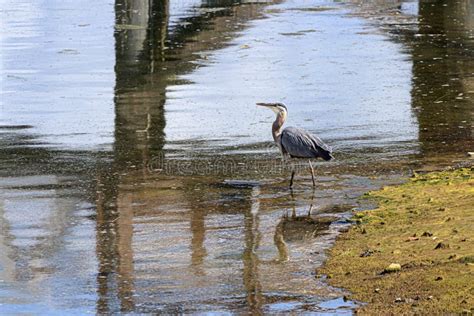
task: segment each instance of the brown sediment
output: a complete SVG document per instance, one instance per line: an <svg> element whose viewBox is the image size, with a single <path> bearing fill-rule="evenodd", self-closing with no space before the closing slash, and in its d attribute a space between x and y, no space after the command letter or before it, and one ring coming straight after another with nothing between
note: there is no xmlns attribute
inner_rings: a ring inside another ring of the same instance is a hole
<svg viewBox="0 0 474 316"><path fill-rule="evenodd" d="M330 285L345 288L351 292L351 298L368 303L360 307L358 312L364 314L411 314L470 313L474 311L474 168L464 168L459 170L429 173L424 175L415 175L405 184L396 186L386 187L381 190L368 193L366 197L379 200L379 207L374 210L365 211L355 214L353 221L357 223L347 232L341 235L330 253L330 257L320 272L327 275Z"/></svg>

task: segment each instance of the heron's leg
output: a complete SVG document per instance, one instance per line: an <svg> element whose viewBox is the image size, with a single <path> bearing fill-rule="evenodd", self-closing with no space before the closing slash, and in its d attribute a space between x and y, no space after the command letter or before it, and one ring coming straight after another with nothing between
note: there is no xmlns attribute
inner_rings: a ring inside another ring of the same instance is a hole
<svg viewBox="0 0 474 316"><path fill-rule="evenodd" d="M315 181L314 173L314 169L311 163L311 160L309 160L309 164L311 172L313 185L313 189L316 186Z"/></svg>
<svg viewBox="0 0 474 316"><path fill-rule="evenodd" d="M295 167L292 161L290 161L291 167L292 172L291 173L290 183L289 188L292 189L293 185L293 181L295 173Z"/></svg>
<svg viewBox="0 0 474 316"><path fill-rule="evenodd" d="M311 216L311 212L313 207L314 201L315 191L315 187L313 187L312 192L311 201L310 206L308 212L308 216Z"/></svg>
<svg viewBox="0 0 474 316"><path fill-rule="evenodd" d="M292 201L293 201L292 212L292 218L296 218L296 203L293 190L294 189L290 188L290 192Z"/></svg>

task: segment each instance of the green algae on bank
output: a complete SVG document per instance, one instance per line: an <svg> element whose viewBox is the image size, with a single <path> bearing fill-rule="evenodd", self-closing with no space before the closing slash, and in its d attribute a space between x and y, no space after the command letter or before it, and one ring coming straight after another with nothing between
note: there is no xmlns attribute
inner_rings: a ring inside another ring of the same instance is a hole
<svg viewBox="0 0 474 316"><path fill-rule="evenodd" d="M331 285L344 288L351 292L351 299L368 302L357 311L368 314L445 313L474 313L474 168L464 168L453 171L436 172L423 175L414 175L407 183L398 186L386 187L381 190L368 193L366 197L377 199L380 206L376 209L358 213L353 217L357 225L339 237L323 269L319 272L331 277L327 280ZM401 269L391 269L398 264Z"/></svg>

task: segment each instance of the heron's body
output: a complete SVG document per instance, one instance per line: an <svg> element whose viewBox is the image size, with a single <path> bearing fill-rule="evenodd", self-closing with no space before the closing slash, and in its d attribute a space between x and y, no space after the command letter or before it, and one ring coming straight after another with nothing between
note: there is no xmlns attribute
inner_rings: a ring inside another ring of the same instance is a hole
<svg viewBox="0 0 474 316"><path fill-rule="evenodd" d="M283 154L287 154L293 158L321 158L327 161L332 159L331 152L332 152L331 148L322 141L322 140L302 129L294 127L287 127L281 132L280 141L281 147Z"/></svg>
<svg viewBox="0 0 474 316"><path fill-rule="evenodd" d="M272 127L272 134L275 142L279 148L283 157L300 158L310 159L321 158L327 161L332 159L332 149L319 138L300 128L292 127L281 129L287 118L287 111L286 106L280 103L256 103L259 105L267 107L274 111L277 115ZM309 162L312 174L313 186L315 185L314 175L314 171L310 160ZM293 184L294 170L293 169L290 184L290 188Z"/></svg>

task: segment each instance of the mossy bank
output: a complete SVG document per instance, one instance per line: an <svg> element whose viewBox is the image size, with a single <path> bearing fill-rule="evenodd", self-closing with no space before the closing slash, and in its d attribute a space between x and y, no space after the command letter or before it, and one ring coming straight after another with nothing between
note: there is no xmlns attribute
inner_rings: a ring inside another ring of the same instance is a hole
<svg viewBox="0 0 474 316"><path fill-rule="evenodd" d="M350 298L366 303L357 310L363 314L407 314L474 313L474 172L472 167L458 170L415 175L407 183L398 186L386 187L379 191L367 193L366 198L377 199L379 205L377 209L356 213L353 219L356 223L347 233L342 234L331 251L329 259L319 272L328 276L328 281L331 285L347 289L351 294Z"/></svg>

